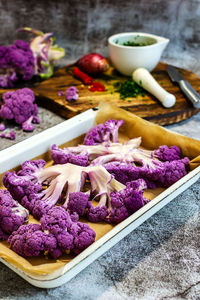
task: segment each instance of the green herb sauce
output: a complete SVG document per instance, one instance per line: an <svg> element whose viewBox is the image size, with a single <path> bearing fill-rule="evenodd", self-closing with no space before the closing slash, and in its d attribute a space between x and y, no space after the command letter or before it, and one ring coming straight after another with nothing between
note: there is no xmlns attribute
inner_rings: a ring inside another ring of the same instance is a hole
<svg viewBox="0 0 200 300"><path fill-rule="evenodd" d="M120 43L119 39L115 40L115 43L119 45L136 47L140 47L152 45L156 43L156 40L152 38L145 37L137 35L137 36L134 37L127 41L121 42Z"/></svg>
<svg viewBox="0 0 200 300"><path fill-rule="evenodd" d="M128 42L125 42L121 45L125 46L129 46L136 47L141 46L139 47L144 46L148 46L154 44L154 42L147 42L141 43L143 42L138 43L140 42L130 41L126 41Z"/></svg>

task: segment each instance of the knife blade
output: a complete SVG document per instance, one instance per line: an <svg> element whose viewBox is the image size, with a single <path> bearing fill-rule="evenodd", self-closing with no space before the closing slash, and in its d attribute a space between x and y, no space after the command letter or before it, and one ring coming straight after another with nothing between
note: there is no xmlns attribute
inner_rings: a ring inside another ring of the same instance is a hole
<svg viewBox="0 0 200 300"><path fill-rule="evenodd" d="M177 69L173 66L169 65L167 67L167 71L170 78L172 82L178 83L180 88L187 98L188 98L195 108L200 108L200 94L195 91L194 89L187 80L184 80L184 79Z"/></svg>

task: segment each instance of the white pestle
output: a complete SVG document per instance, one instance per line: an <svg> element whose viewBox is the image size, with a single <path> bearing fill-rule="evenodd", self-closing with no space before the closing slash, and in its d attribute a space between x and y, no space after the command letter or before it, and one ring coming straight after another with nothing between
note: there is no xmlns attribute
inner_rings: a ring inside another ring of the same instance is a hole
<svg viewBox="0 0 200 300"><path fill-rule="evenodd" d="M153 95L161 102L163 106L167 108L171 107L175 104L176 100L175 96L173 94L169 93L158 84L158 83L149 72L147 69L143 68L138 68L132 73L132 77L135 82L146 90Z"/></svg>

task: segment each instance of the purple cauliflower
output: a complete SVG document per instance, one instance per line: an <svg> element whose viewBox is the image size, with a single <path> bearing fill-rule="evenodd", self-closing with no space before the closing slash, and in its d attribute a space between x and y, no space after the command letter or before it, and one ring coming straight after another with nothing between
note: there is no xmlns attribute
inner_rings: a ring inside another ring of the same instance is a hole
<svg viewBox="0 0 200 300"><path fill-rule="evenodd" d="M157 186L161 186L168 187L188 173L189 167L189 159L186 157L181 160L181 154L180 149L176 146L172 146L168 148L166 145L161 146L157 149L153 151L150 151L135 147L132 147L131 141L123 145L116 144L115 146L108 147L108 154L102 155L96 158L92 161L92 165L103 165L116 179L124 184L130 181L141 178L146 180L149 188L154 188Z"/></svg>
<svg viewBox="0 0 200 300"><path fill-rule="evenodd" d="M67 206L67 210L68 210L70 214L76 213L80 216L83 216L85 212L86 207L87 207L90 196L90 193L86 192L87 193L79 192L74 192L69 194L69 200Z"/></svg>
<svg viewBox="0 0 200 300"><path fill-rule="evenodd" d="M60 199L65 188L64 202L63 206L67 209L70 193L80 192L85 183L87 175L88 168L70 164L56 165L44 169L45 162L42 159L37 161L27 161L22 164L22 170L15 172L8 172L4 175L3 180L5 187L9 190L13 197L17 200L32 213L34 217L38 219L57 203ZM42 186L46 187L44 190ZM67 183L67 190L66 188Z"/></svg>
<svg viewBox="0 0 200 300"><path fill-rule="evenodd" d="M55 164L61 164L70 163L82 166L88 166L90 163L90 161L99 155L102 155L108 153L108 148L105 144L91 146L83 145L79 145L75 147L69 147L61 149L59 148L54 144L51 149L51 157Z"/></svg>
<svg viewBox="0 0 200 300"><path fill-rule="evenodd" d="M91 166L85 167L74 165L69 163L61 165L55 165L44 169L45 162L41 160L37 161L27 161L22 165L22 169L16 173L14 172L8 172L4 175L3 182L14 198L18 200L25 207L30 211L35 218L40 219L43 215L47 214L50 209L60 202L64 209L68 210L70 214L73 214L73 220L77 219L77 215L82 216L85 212L87 217L90 221L95 222L106 220L109 214L108 208L110 207L110 193L122 190L125 186L113 178L113 176L102 166ZM95 199L100 199L98 204L95 208L90 200ZM87 187L87 192L84 191Z"/></svg>
<svg viewBox="0 0 200 300"><path fill-rule="evenodd" d="M61 164L70 163L82 166L88 166L89 164L89 155L86 153L81 154L81 153L68 149L71 148L75 148L76 151L77 149L77 147L72 147L61 149L59 148L54 144L51 149L51 157L55 164Z"/></svg>
<svg viewBox="0 0 200 300"><path fill-rule="evenodd" d="M119 182L113 179L112 176L107 175L107 179L103 173L97 175L94 173L91 179L91 184L100 200L97 206L93 206L92 202L88 202L88 209L86 214L89 221L93 222L106 221L110 223L119 223L125 219L149 201L143 197L143 190L147 188L145 181L141 179L128 183L127 186L121 185L120 186Z"/></svg>
<svg viewBox="0 0 200 300"><path fill-rule="evenodd" d="M40 220L42 229L45 232L50 236L48 240L47 246L47 250L50 254L52 257L56 258L61 255L67 251L72 250L74 246L73 241L73 235L69 233L69 230L73 223L70 216L63 207L53 207L45 214L44 214ZM52 244L53 242L53 246L52 248Z"/></svg>
<svg viewBox="0 0 200 300"><path fill-rule="evenodd" d="M94 145L79 145L75 147L69 147L61 149L54 144L51 149L51 153L52 159L55 164L71 163L82 166L88 166L93 160L93 164L102 164L98 162L98 156L100 160L101 157L110 159L112 154L113 158L119 153L123 152L127 152L135 148L139 147L141 142L141 138L134 138L123 145L120 143L112 143L108 144L105 142L100 144Z"/></svg>
<svg viewBox="0 0 200 300"><path fill-rule="evenodd" d="M33 224L23 225L19 227L17 231L13 232L10 236L8 240L12 250L24 257L30 257L37 256L41 254L47 255L48 253L52 258L56 259L65 253L69 253L71 251L77 254L81 252L94 242L96 234L87 224L72 221L69 214L61 207L53 207L40 220L41 224Z"/></svg>
<svg viewBox="0 0 200 300"><path fill-rule="evenodd" d="M169 161L164 162L164 174L161 174L161 175L157 181L156 184L158 186L168 187L170 186L187 174L189 170L189 158L185 157L185 158L177 160ZM149 180L152 178L148 178Z"/></svg>
<svg viewBox="0 0 200 300"><path fill-rule="evenodd" d="M3 178L3 181L4 185L9 191L14 199L21 203L24 207L31 211L31 205L30 200L28 196L30 195L34 195L41 191L42 191L42 185L38 179L39 173L41 173L44 168L45 164L46 164L44 160L39 160L35 161L30 161L32 162L27 161L22 164L22 170L18 171L17 173L13 171L14 172L6 172Z"/></svg>
<svg viewBox="0 0 200 300"><path fill-rule="evenodd" d="M28 211L16 201L12 198L11 194L6 190L4 190L0 189L0 239L3 239L9 236L12 232L16 230L24 223L28 221L29 215Z"/></svg>
<svg viewBox="0 0 200 300"><path fill-rule="evenodd" d="M84 139L83 145L96 145L104 142L108 144L112 142L115 143L119 142L118 141L118 133L119 127L125 122L122 120L109 120L103 124L99 124L88 131Z"/></svg>
<svg viewBox="0 0 200 300"><path fill-rule="evenodd" d="M16 136L16 135L14 131L10 131L8 132L4 132L0 134L0 137L3 138L10 139L11 140L15 140Z"/></svg>
<svg viewBox="0 0 200 300"><path fill-rule="evenodd" d="M147 151L140 149L135 149L132 153L132 155L134 163L138 163L140 165L139 170L140 174L140 178L146 179L150 182L154 182L157 186L161 186L168 187L170 186L181 178L188 173L187 172L187 171L189 167L189 159L186 157L182 159L170 161L163 162L159 160L155 157L153 157Z"/></svg>
<svg viewBox="0 0 200 300"><path fill-rule="evenodd" d="M69 87L66 91L66 93L65 97L66 95L66 99L69 103L70 102L73 100L78 100L78 96L79 97L77 88L73 86Z"/></svg>
<svg viewBox="0 0 200 300"><path fill-rule="evenodd" d="M40 122L40 120L38 116L35 116L33 115L29 117L22 125L22 127L23 131L30 132L32 132L33 131L35 127L34 128L34 124L39 124Z"/></svg>
<svg viewBox="0 0 200 300"><path fill-rule="evenodd" d="M104 166L108 172L112 174L116 180L117 180L123 184L126 185L128 182L139 179L140 177L140 168L131 164L121 162L117 161L112 161L114 162L111 162L104 164Z"/></svg>
<svg viewBox="0 0 200 300"><path fill-rule="evenodd" d="M80 253L93 243L95 240L96 234L94 230L90 228L88 224L77 222L78 223L73 223L69 231L73 236L74 238L74 247L72 250L75 254L79 254Z"/></svg>
<svg viewBox="0 0 200 300"><path fill-rule="evenodd" d="M97 199L99 198L99 202L97 206L92 206L92 202L88 202L88 209L86 215L89 221L94 222L99 222L105 220L108 215L108 211L110 194L113 191L118 191L124 188L125 186L120 183L113 178L106 170L104 167L100 166L95 166L97 167L90 167L90 169L88 173L89 179L90 177L91 190L92 200Z"/></svg>
<svg viewBox="0 0 200 300"><path fill-rule="evenodd" d="M38 123L40 122L38 116L37 118L38 109L37 104L34 103L35 99L35 98L34 94L32 90L28 88L24 88L22 89L17 89L19 90L4 93L2 97L4 102L5 103L1 106L0 113L0 117L7 120L13 120L18 124L22 124L22 127L24 131L33 131L34 127L33 123Z"/></svg>
<svg viewBox="0 0 200 300"><path fill-rule="evenodd" d="M58 47L55 43L55 37L53 37L53 33L44 33L38 30L27 27L23 27L25 28L19 28L18 31L23 31L28 32L33 34L34 36L30 41L30 48L33 54L34 58L34 74L39 76L44 79L48 78L52 76L54 71L54 67L59 60L65 55L65 50L62 48Z"/></svg>
<svg viewBox="0 0 200 300"><path fill-rule="evenodd" d="M162 146L161 146L153 152L154 154L159 160L164 161L172 161L181 159L181 152L179 147L175 146L167 147L169 146L164 145Z"/></svg>
<svg viewBox="0 0 200 300"><path fill-rule="evenodd" d="M47 234L41 230L41 225L37 224L33 224L29 223L31 224L20 226L17 231L14 231L10 236L8 240L8 242L10 245L12 250L21 256L26 257L30 257L37 256L41 254L45 251L46 251L46 246Z"/></svg>
<svg viewBox="0 0 200 300"><path fill-rule="evenodd" d="M44 214L60 200L62 196L64 189L65 191L64 200L64 206L66 210L67 208L69 198L69 194L75 192L80 192L82 188L85 183L87 175L85 168L70 164L52 166L44 169L45 162L42 160L37 161L27 161L22 164L22 170L15 172L7 172L4 176L3 180L5 187L9 190L13 197L17 200L32 213L35 218L40 219L43 214ZM65 188L67 183L67 189ZM44 190L43 187L47 187Z"/></svg>
<svg viewBox="0 0 200 300"><path fill-rule="evenodd" d="M138 179L138 180L130 182L127 185L124 189L117 192L112 192L110 195L111 199L110 202L111 202L108 220L109 223L118 223L122 221L142 207L147 203L149 202L149 200L144 198L143 196L143 192L147 187L146 182L142 179Z"/></svg>
<svg viewBox="0 0 200 300"><path fill-rule="evenodd" d="M29 45L30 44L25 41L21 40L14 41L14 45L4 46L0 46L0 87L4 88L13 87L15 83L21 79L25 81L29 80L33 77L34 73L34 57Z"/></svg>
<svg viewBox="0 0 200 300"><path fill-rule="evenodd" d="M141 138L134 138L136 139L129 140L127 143L123 144L118 143L111 145L107 147L108 149L107 153L101 155L92 161L93 166L94 165L103 165L107 163L115 161L115 162L132 163L139 161L143 158L146 160L151 161L149 160L154 160L154 164L155 163L159 161L171 161L180 159L181 154L180 149L176 146L172 146L169 148L165 145L159 147L158 149L151 151L138 148L141 142Z"/></svg>
<svg viewBox="0 0 200 300"><path fill-rule="evenodd" d="M62 97L60 96L64 96L64 92L60 90L59 92L58 90L58 94L57 92L58 96Z"/></svg>
<svg viewBox="0 0 200 300"><path fill-rule="evenodd" d="M141 178L145 180L147 184L148 188L153 189L157 187L169 187L188 173L189 169L189 160L186 156L185 158L177 160L163 162L155 160L149 161L141 160L141 166L136 166L135 164L115 162L106 163L104 166L108 172L112 174L115 178L115 179L124 184L127 184L127 182Z"/></svg>
<svg viewBox="0 0 200 300"><path fill-rule="evenodd" d="M96 234L89 226L89 225L78 222L73 222L68 213L63 207L54 207L49 210L47 214L43 215L40 220L42 229L46 232L55 237L57 241L58 246L62 253L68 252L70 250L76 254L78 254L88 247L88 246L94 242ZM56 253L48 252L56 259ZM51 251L51 247L49 245L49 251Z"/></svg>
<svg viewBox="0 0 200 300"><path fill-rule="evenodd" d="M46 231L47 230L51 232L56 229L61 230L68 228L72 225L72 221L70 216L68 212L63 208L59 206L52 208L45 214L43 216L40 221L42 225L42 229Z"/></svg>

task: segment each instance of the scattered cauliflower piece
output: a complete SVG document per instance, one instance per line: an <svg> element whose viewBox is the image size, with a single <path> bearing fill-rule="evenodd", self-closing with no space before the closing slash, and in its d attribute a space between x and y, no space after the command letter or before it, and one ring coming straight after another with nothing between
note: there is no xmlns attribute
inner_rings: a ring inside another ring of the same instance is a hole
<svg viewBox="0 0 200 300"><path fill-rule="evenodd" d="M16 124L21 124L24 131L33 131L34 129L34 123L40 123L39 117L37 115L38 111L38 107L36 103L34 103L35 99L35 98L34 94L32 90L28 88L24 88L22 89L17 89L19 90L4 93L2 97L4 103L2 105L0 109L0 117L6 120L14 120Z"/></svg>

